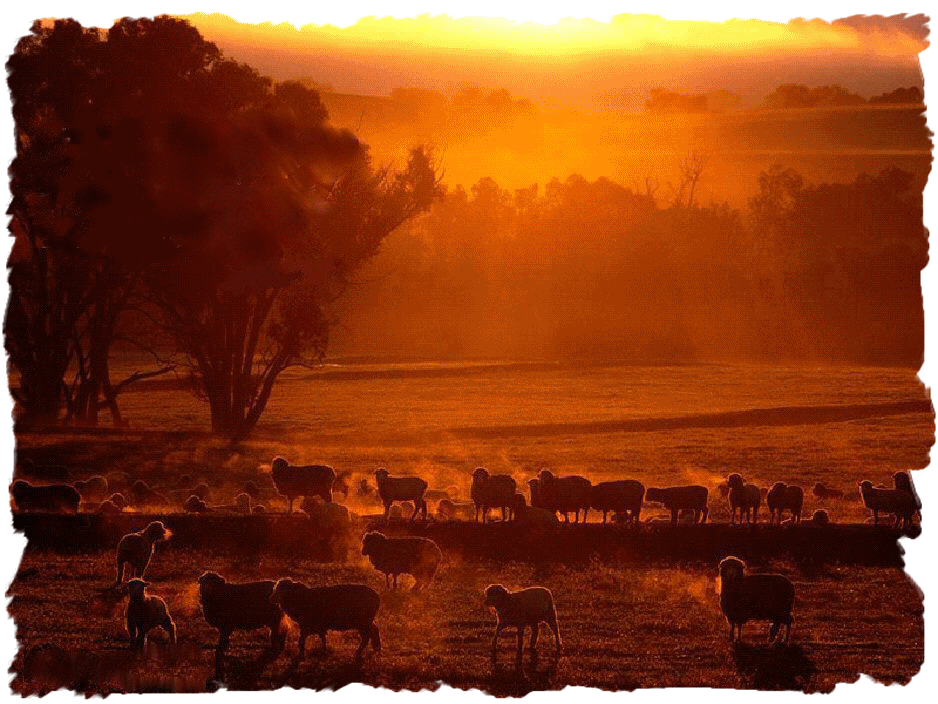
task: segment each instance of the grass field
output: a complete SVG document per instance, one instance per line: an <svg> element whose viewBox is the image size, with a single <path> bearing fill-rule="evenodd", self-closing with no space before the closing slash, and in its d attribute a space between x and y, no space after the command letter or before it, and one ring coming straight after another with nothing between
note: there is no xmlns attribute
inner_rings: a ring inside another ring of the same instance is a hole
<svg viewBox="0 0 938 704"><path fill-rule="evenodd" d="M296 638L275 662L262 662L263 632L234 637L229 685L234 688L335 687L353 681L399 688L435 687L438 681L508 695L575 684L609 688L693 686L827 690L864 672L887 682L904 682L917 672L924 658L923 596L900 568L830 565L808 570L785 558L756 567L787 573L797 586L796 624L791 648L766 647L764 623L747 627L745 644L732 647L719 606L715 563L632 565L595 559L587 565L491 562L449 556L436 584L427 595L384 592L383 579L353 550L348 562L318 563L305 558L177 548L155 557L147 577L154 593L164 596L179 625L180 643L171 648L156 635L144 657L127 653L121 605L102 597L113 578L111 550L68 555L28 549L10 591L21 651L15 662L14 691L26 693L63 685L81 691L203 691L212 673L214 634L199 614L195 578L208 568L234 579L293 577L313 585L362 580L383 593L379 621L386 652L353 667L354 636L332 636L333 653L295 663ZM464 365L346 365L288 376L252 439L234 448L206 434L207 410L173 384L142 386L122 400L130 429L19 434L19 456L68 465L76 478L120 470L168 492L185 472L212 485L212 503L227 503L248 479L256 480L270 509L286 508L269 481L269 460L279 453L296 463L326 462L361 479L383 464L396 473L418 473L439 489L455 486L464 497L475 465L513 473L521 485L543 468L601 479L633 476L648 485L695 482L713 487L734 470L763 487L781 479L810 487L816 480L850 491L861 478L888 483L894 471L925 467L934 437L934 415L921 409L896 413L897 404L928 401L928 394L909 370L841 367L512 367L468 368ZM509 667L514 637L505 636L498 670L486 659L495 619L481 605L481 590L492 581L516 587L539 583L554 590L566 654L554 663L550 636L542 638L541 657L520 679ZM868 514L858 501L817 502L809 491L805 510L825 507L837 522L863 522ZM711 495L711 517L718 522L728 518L724 500ZM847 409L837 421L825 421L827 405ZM352 501L351 509L366 514L376 507Z"/></svg>

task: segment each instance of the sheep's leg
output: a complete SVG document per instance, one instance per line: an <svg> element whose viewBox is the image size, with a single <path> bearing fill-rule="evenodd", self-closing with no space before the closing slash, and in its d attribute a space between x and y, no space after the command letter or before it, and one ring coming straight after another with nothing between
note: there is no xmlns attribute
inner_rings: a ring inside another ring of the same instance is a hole
<svg viewBox="0 0 938 704"><path fill-rule="evenodd" d="M517 629L517 640L516 663L516 669L521 670L522 668L523 644L525 632L525 625L519 625Z"/></svg>
<svg viewBox="0 0 938 704"><path fill-rule="evenodd" d="M230 631L221 631L219 637L218 643L216 647L216 666L216 679L221 681L222 675L222 669L224 652L226 651L230 642Z"/></svg>
<svg viewBox="0 0 938 704"><path fill-rule="evenodd" d="M603 509L603 525L607 524L608 509Z"/></svg>
<svg viewBox="0 0 938 704"><path fill-rule="evenodd" d="M478 522L479 518L480 507L477 503L475 506L475 515L474 522Z"/></svg>
<svg viewBox="0 0 938 704"><path fill-rule="evenodd" d="M393 574L393 589L396 591L398 588L398 579L399 575L400 574L397 573Z"/></svg>
<svg viewBox="0 0 938 704"><path fill-rule="evenodd" d="M676 508L672 508L671 511L671 521L672 525L677 523L678 519L678 511Z"/></svg>
<svg viewBox="0 0 938 704"><path fill-rule="evenodd" d="M306 641L310 634L307 632L301 630L299 637L298 646L298 657L301 658L305 655Z"/></svg>
<svg viewBox="0 0 938 704"><path fill-rule="evenodd" d="M385 522L389 522L390 512L392 502L384 502L384 518Z"/></svg>
<svg viewBox="0 0 938 704"><path fill-rule="evenodd" d="M118 585L122 583L124 570L124 562L118 557L117 566L117 573L116 584Z"/></svg>
<svg viewBox="0 0 938 704"><path fill-rule="evenodd" d="M371 642L373 649L376 653L381 653L381 644L380 633L376 624L372 624L371 629Z"/></svg>
<svg viewBox="0 0 938 704"><path fill-rule="evenodd" d="M172 645L176 643L176 630L174 622L169 618L167 618L163 625L164 630L166 630L169 636L169 641Z"/></svg>
<svg viewBox="0 0 938 704"><path fill-rule="evenodd" d="M562 652L562 643L556 616L556 611L552 607L548 620L548 625L552 631L555 639L556 653L559 656Z"/></svg>
<svg viewBox="0 0 938 704"><path fill-rule="evenodd" d="M323 631L318 634L321 640L322 650L323 654L328 652L327 640L327 636L326 631Z"/></svg>
<svg viewBox="0 0 938 704"><path fill-rule="evenodd" d="M128 620L129 646L132 650L136 645L137 635L137 630L136 625L132 623Z"/></svg>
<svg viewBox="0 0 938 704"><path fill-rule="evenodd" d="M270 633L270 648L274 653L278 654L283 650L285 643L285 633L281 633L281 621L278 621L269 625Z"/></svg>
<svg viewBox="0 0 938 704"><path fill-rule="evenodd" d="M539 635L540 627L540 623L533 624L529 645L529 649L533 658L535 658L537 654L537 646Z"/></svg>
<svg viewBox="0 0 938 704"><path fill-rule="evenodd" d="M391 583L390 579L391 577L390 573L386 573L386 588L389 589L391 588Z"/></svg>
<svg viewBox="0 0 938 704"><path fill-rule="evenodd" d="M355 661L360 662L363 657L363 652L371 637L371 627L369 626L359 630L360 638L360 644L355 655Z"/></svg>
<svg viewBox="0 0 938 704"><path fill-rule="evenodd" d="M497 661L497 651L498 639L501 633L505 626L502 623L497 624L494 636L492 640L492 644L491 659L493 665L495 665Z"/></svg>
<svg viewBox="0 0 938 704"><path fill-rule="evenodd" d="M292 514L293 510L293 506L294 498L293 496L288 496L288 504L289 502L288 513Z"/></svg>
<svg viewBox="0 0 938 704"><path fill-rule="evenodd" d="M414 510L411 517L410 516L410 521L414 521L420 508L420 505L418 501L415 501Z"/></svg>
<svg viewBox="0 0 938 704"><path fill-rule="evenodd" d="M785 645L789 644L792 624L790 622L785 623L786 629L784 640Z"/></svg>

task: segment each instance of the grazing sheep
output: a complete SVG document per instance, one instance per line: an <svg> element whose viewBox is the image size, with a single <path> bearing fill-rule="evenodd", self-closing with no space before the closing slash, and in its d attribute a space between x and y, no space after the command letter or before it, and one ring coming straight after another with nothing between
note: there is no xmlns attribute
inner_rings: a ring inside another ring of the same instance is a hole
<svg viewBox="0 0 938 704"><path fill-rule="evenodd" d="M305 497L301 505L301 510L307 513L314 525L318 528L324 530L335 530L347 527L350 522L350 516L348 508L340 504L334 503L325 503L319 495L311 497Z"/></svg>
<svg viewBox="0 0 938 704"><path fill-rule="evenodd" d="M185 512L190 513L203 513L210 512L211 508L200 498L193 494L186 499L183 506Z"/></svg>
<svg viewBox="0 0 938 704"><path fill-rule="evenodd" d="M766 502L770 512L770 523L775 522L781 524L783 511L787 510L791 512L793 522L800 522L804 501L804 492L801 487L794 485L788 485L783 482L776 482L767 495Z"/></svg>
<svg viewBox="0 0 938 704"><path fill-rule="evenodd" d="M389 519L392 502L414 501L414 509L410 520L414 520L418 512L422 512L422 516L426 521L428 508L424 495L428 487L427 482L419 477L391 477L386 468L380 468L374 472L377 485L377 490L385 509L385 519Z"/></svg>
<svg viewBox="0 0 938 704"><path fill-rule="evenodd" d="M728 497L732 512L731 523L735 524L737 509L739 513L739 520L741 524L745 513L747 523L758 523L758 512L762 499L760 490L756 485L744 484L743 478L737 473L733 473L726 479L729 487Z"/></svg>
<svg viewBox="0 0 938 704"><path fill-rule="evenodd" d="M808 521L811 525L820 526L828 526L831 522L828 512L822 509L814 510L813 516Z"/></svg>
<svg viewBox="0 0 938 704"><path fill-rule="evenodd" d="M645 494L645 488L642 483L634 480L620 480L614 481L601 482L591 487L589 507L603 512L603 524L607 522L608 512L624 514L627 522L638 523ZM584 523L587 517L587 510L584 510Z"/></svg>
<svg viewBox="0 0 938 704"><path fill-rule="evenodd" d="M541 507L561 513L564 517L565 522L569 522L568 512L575 512L575 522L579 522L579 511L584 510L584 523L592 501L592 486L589 480L584 477L576 475L557 477L548 470L542 470L538 476L537 502ZM532 495L532 505L536 504Z"/></svg>
<svg viewBox="0 0 938 704"><path fill-rule="evenodd" d="M540 622L545 622L553 632L555 638L556 654L561 655L562 646L553 598L549 589L542 587L532 587L510 592L502 584L495 584L487 587L484 593L484 605L496 611L497 622L492 644L491 656L493 665L497 663L497 650L498 638L504 628L514 626L517 630L517 649L516 666L520 671L522 663L524 631L528 627L532 628L529 649L533 657L536 653Z"/></svg>
<svg viewBox="0 0 938 704"><path fill-rule="evenodd" d="M751 620L769 620L772 624L769 636L770 643L775 640L783 623L786 627L784 643L789 642L792 623L795 592L793 584L787 577L777 574L745 575L746 564L737 558L730 556L720 562L719 569L721 584L720 602L721 608L731 627L731 640L741 640L742 625Z"/></svg>
<svg viewBox="0 0 938 704"><path fill-rule="evenodd" d="M336 478L336 474L333 468L325 465L292 466L283 457L278 457L273 460L272 467L272 478L279 493L287 497L289 502L289 513L291 513L294 500L300 496L319 496L327 503L332 503L332 488Z"/></svg>
<svg viewBox="0 0 938 704"><path fill-rule="evenodd" d="M123 577L125 564L130 563L130 576L142 578L148 565L155 548L155 543L159 541L168 540L171 534L165 527L161 521L151 522L143 531L128 534L122 537L117 546L117 574L116 583L121 584Z"/></svg>
<svg viewBox="0 0 938 704"><path fill-rule="evenodd" d="M874 487L870 481L863 481L860 485L860 490L865 506L873 511L874 525L878 525L878 515L880 511L894 514L896 527L908 528L912 526L913 517L916 511L916 497L903 489L886 489Z"/></svg>
<svg viewBox="0 0 938 704"><path fill-rule="evenodd" d="M132 579L127 584L126 588L129 596L129 600L126 613L127 625L131 648L143 649L145 640L150 630L157 627L163 628L169 636L170 643L176 643L176 631L175 624L170 615L165 601L160 597L146 594L146 588L150 584L142 579Z"/></svg>
<svg viewBox="0 0 938 704"><path fill-rule="evenodd" d="M349 477L352 475L348 470L338 473L333 483L332 488L332 493L342 493L344 501L347 501L350 489L348 482Z"/></svg>
<svg viewBox="0 0 938 704"><path fill-rule="evenodd" d="M74 488L79 491L83 501L101 501L107 496L109 488L106 479L99 475L95 475L86 480L78 480L73 483Z"/></svg>
<svg viewBox="0 0 938 704"><path fill-rule="evenodd" d="M74 513L78 512L81 499L79 492L72 486L65 484L56 484L40 486L35 486L24 480L16 480L11 487L10 491L18 510L25 512L55 512Z"/></svg>
<svg viewBox="0 0 938 704"><path fill-rule="evenodd" d="M381 652L380 632L374 620L380 605L380 597L376 591L366 585L350 584L313 588L285 577L276 583L270 601L281 608L285 614L299 626L300 630L298 649L300 658L304 655L306 639L313 634L320 635L323 652L327 651L326 637L327 631L342 631L357 630L362 638L355 656L356 661L360 661L366 646L370 641L375 652Z"/></svg>
<svg viewBox="0 0 938 704"><path fill-rule="evenodd" d="M844 499L844 491L837 489L828 487L824 484L820 482L816 482L813 488L814 495L819 499L823 500L832 499Z"/></svg>
<svg viewBox="0 0 938 704"><path fill-rule="evenodd" d="M527 505L523 494L517 493L515 497L514 512L514 519L518 524L537 527L550 527L559 525L559 520L555 512L539 507Z"/></svg>
<svg viewBox="0 0 938 704"><path fill-rule="evenodd" d="M473 471L470 496L475 506L475 521L478 521L480 509L482 513L482 523L486 522L489 509L501 508L502 513L502 521L510 520L516 492L516 482L511 476L504 474L490 475L486 468L478 467Z"/></svg>
<svg viewBox="0 0 938 704"><path fill-rule="evenodd" d="M671 512L671 523L676 524L682 511L688 511L692 512L694 524L705 523L709 515L708 500L709 490L705 487L697 485L660 488L648 488L645 494L645 501L660 503Z"/></svg>
<svg viewBox="0 0 938 704"><path fill-rule="evenodd" d="M214 572L204 572L198 579L201 606L205 621L219 632L219 639L216 648L216 678L221 680L223 656L230 643L230 637L234 631L269 628L271 652L278 653L284 648L285 634L281 629L283 615L279 607L270 601L276 584L270 580L242 583L227 582L222 576Z"/></svg>
<svg viewBox="0 0 938 704"><path fill-rule="evenodd" d="M395 537L388 537L378 532L373 531L364 534L362 544L362 555L368 556L374 567L386 575L386 585L391 589L391 580L393 576L393 589L397 589L399 574L411 574L415 579L414 592L430 586L442 561L442 553L436 543L429 539L415 536Z"/></svg>
<svg viewBox="0 0 938 704"><path fill-rule="evenodd" d="M65 466L59 465L38 465L30 458L24 458L20 464L20 471L15 476L23 476L38 481L57 483L65 483L69 481L70 477L69 471Z"/></svg>
<svg viewBox="0 0 938 704"><path fill-rule="evenodd" d="M911 476L908 472L900 471L893 474L894 488L896 489L905 491L913 496L916 509L921 511L922 503L916 491L912 482Z"/></svg>

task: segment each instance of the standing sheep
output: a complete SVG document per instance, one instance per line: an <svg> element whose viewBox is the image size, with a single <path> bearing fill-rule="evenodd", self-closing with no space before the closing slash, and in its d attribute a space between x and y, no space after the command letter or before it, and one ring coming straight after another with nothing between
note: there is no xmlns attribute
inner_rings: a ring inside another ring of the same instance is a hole
<svg viewBox="0 0 938 704"><path fill-rule="evenodd" d="M914 499L914 503L917 510L921 510L922 506L922 503L916 491L912 482L911 475L907 472L902 471L896 472L893 476L894 486L897 490L903 490L910 494Z"/></svg>
<svg viewBox="0 0 938 704"><path fill-rule="evenodd" d="M319 496L327 503L332 503L332 488L336 478L336 474L332 467L324 465L292 466L282 457L276 457L272 463L272 479L279 493L287 497L289 504L288 512L292 513L293 502L298 497Z"/></svg>
<svg viewBox="0 0 938 704"><path fill-rule="evenodd" d="M887 489L874 487L870 481L863 481L860 485L860 492L865 506L873 511L874 517L874 525L878 525L878 515L880 511L894 514L896 527L907 528L911 527L916 508L916 497L905 490L899 489Z"/></svg>
<svg viewBox="0 0 938 704"><path fill-rule="evenodd" d="M592 485L589 480L584 477L576 475L557 477L548 470L542 470L538 476L538 503L544 508L561 513L564 517L565 522L569 522L568 514L572 511L575 515L575 522L579 522L579 511L584 510L584 523L592 501Z"/></svg>
<svg viewBox="0 0 938 704"><path fill-rule="evenodd" d="M81 496L75 488L66 484L57 484L41 486L35 486L24 480L16 480L10 488L11 494L18 510L25 512L50 512L77 513L81 502Z"/></svg>
<svg viewBox="0 0 938 704"><path fill-rule="evenodd" d="M424 495L428 487L428 483L420 477L392 477L386 468L380 468L374 472L377 485L377 490L385 509L384 519L389 520L392 502L412 501L415 505L410 520L414 520L418 512L422 513L423 519L426 520L428 508Z"/></svg>
<svg viewBox="0 0 938 704"><path fill-rule="evenodd" d="M620 480L616 481L601 482L591 487L590 496L590 508L602 511L603 515L603 524L605 524L609 512L622 514L626 517L624 522L638 523L640 519L641 508L646 492L643 484L635 480ZM584 523L588 511L584 509Z"/></svg>
<svg viewBox="0 0 938 704"><path fill-rule="evenodd" d="M813 493L817 498L822 500L833 499L844 499L844 491L835 488L831 488L820 482L816 482L813 488Z"/></svg>
<svg viewBox="0 0 938 704"><path fill-rule="evenodd" d="M770 643L775 640L783 623L786 627L784 643L789 642L792 623L795 592L793 584L786 576L776 574L745 575L746 565L742 560L731 556L721 561L719 568L721 584L720 602L721 608L731 627L731 641L741 640L742 625L751 620L769 620L772 624L769 636Z"/></svg>
<svg viewBox="0 0 938 704"><path fill-rule="evenodd" d="M745 513L747 523L758 523L758 512L762 499L759 487L749 484L745 484L743 478L737 473L733 473L726 479L729 487L728 497L732 512L731 523L735 524L737 509L739 513L739 520L741 524Z"/></svg>
<svg viewBox="0 0 938 704"><path fill-rule="evenodd" d="M366 646L370 641L375 652L381 652L380 632L374 620L380 605L380 596L367 585L349 584L312 588L285 577L276 583L270 601L281 608L285 614L300 627L298 650L300 658L304 656L306 639L313 634L320 635L323 652L327 651L326 635L328 631L344 631L355 630L359 632L361 640L355 656L356 661L360 661Z"/></svg>
<svg viewBox="0 0 938 704"><path fill-rule="evenodd" d="M532 627L529 649L533 657L536 653L540 622L546 623L554 633L557 655L562 654L562 643L559 632L555 607L552 595L549 589L542 587L532 587L510 592L502 584L495 584L487 587L484 593L484 605L496 611L497 622L492 644L491 660L494 666L497 662L497 648L499 635L505 627L515 627L517 631L517 646L516 667L519 671L522 666L524 632L527 627Z"/></svg>
<svg viewBox="0 0 938 704"><path fill-rule="evenodd" d="M165 527L162 522L153 521L142 531L128 534L122 537L117 546L117 575L116 584L121 584L123 577L125 564L130 564L130 576L142 578L152 556L156 542L169 539L172 535Z"/></svg>
<svg viewBox="0 0 938 704"><path fill-rule="evenodd" d="M228 583L219 573L205 572L198 579L201 606L206 622L219 632L219 639L216 648L216 679L222 679L222 659L229 645L232 632L238 630L254 630L267 627L270 634L270 649L275 655L284 648L285 636L281 629L283 615L279 607L271 601L275 584L272 580L243 583Z"/></svg>
<svg viewBox="0 0 938 704"><path fill-rule="evenodd" d="M176 643L176 631L175 624L170 615L166 603L160 597L145 594L149 583L140 579L131 579L126 586L129 598L126 614L127 628L130 639L130 647L142 650L148 633L154 628L161 627L165 630L169 637L170 643Z"/></svg>
<svg viewBox="0 0 938 704"><path fill-rule="evenodd" d="M801 487L794 485L788 485L783 482L776 482L766 495L766 503L770 511L770 523L775 522L781 524L784 510L792 512L792 523L800 522L804 501L804 492Z"/></svg>
<svg viewBox="0 0 938 704"><path fill-rule="evenodd" d="M504 474L490 475L485 468L479 467L473 472L470 496L475 506L475 521L478 522L480 509L483 523L487 521L487 514L490 509L500 508L502 512L502 521L509 520L513 509L514 499L516 492L516 482L511 476Z"/></svg>
<svg viewBox="0 0 938 704"><path fill-rule="evenodd" d="M386 585L390 588L393 576L393 588L397 589L398 575L409 574L415 577L414 592L430 586L442 561L442 553L436 543L429 539L415 536L395 537L388 537L378 532L371 531L364 535L362 545L362 555L367 556L375 568L386 575Z"/></svg>
<svg viewBox="0 0 938 704"><path fill-rule="evenodd" d="M693 524L705 523L709 515L708 500L709 490L705 487L697 485L686 486L661 488L649 487L645 494L645 499L650 502L658 502L671 512L671 523L676 525L680 512L685 511L693 511Z"/></svg>

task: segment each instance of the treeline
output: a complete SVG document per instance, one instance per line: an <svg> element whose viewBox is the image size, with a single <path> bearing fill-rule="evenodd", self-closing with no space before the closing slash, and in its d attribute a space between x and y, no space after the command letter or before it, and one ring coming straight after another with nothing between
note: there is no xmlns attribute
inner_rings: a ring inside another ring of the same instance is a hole
<svg viewBox="0 0 938 704"><path fill-rule="evenodd" d="M601 178L591 182L579 176L510 191L486 177L468 189L455 188L424 217L394 234L363 274L364 283L347 299L342 349L428 356L498 356L629 360L654 363L714 359L787 360L845 360L867 363L919 364L923 353L923 320L919 274L928 259L920 193L911 187L912 175L894 168L844 184L806 184L797 172L777 166L762 174L745 210L721 204L699 205L692 189L704 163L687 160L681 181L663 204L649 182L643 193Z"/></svg>
<svg viewBox="0 0 938 704"><path fill-rule="evenodd" d="M902 105L923 103L923 92L917 87L900 88L867 99L838 85L817 86L812 88L801 84L782 84L763 99L763 106L773 109L786 109L832 107L845 107L865 105ZM713 93L683 94L657 87L652 89L645 105L646 111L654 113L697 113L720 112L740 106L743 102L743 97L723 91Z"/></svg>

